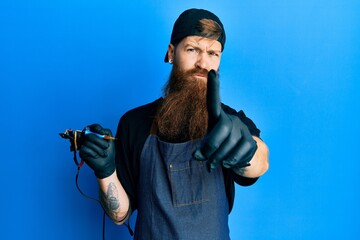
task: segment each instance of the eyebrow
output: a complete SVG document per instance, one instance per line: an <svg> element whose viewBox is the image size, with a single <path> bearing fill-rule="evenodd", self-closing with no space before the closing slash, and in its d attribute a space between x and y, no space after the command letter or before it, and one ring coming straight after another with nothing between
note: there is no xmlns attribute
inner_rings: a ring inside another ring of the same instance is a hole
<svg viewBox="0 0 360 240"><path fill-rule="evenodd" d="M198 42L194 40L190 40L188 44L187 42L184 46L184 48L186 48L190 46L191 47L192 47L202 50L202 48L200 47ZM214 52L220 54L221 52L221 50L214 49L210 48L212 47L212 43L209 48L206 49L207 52Z"/></svg>

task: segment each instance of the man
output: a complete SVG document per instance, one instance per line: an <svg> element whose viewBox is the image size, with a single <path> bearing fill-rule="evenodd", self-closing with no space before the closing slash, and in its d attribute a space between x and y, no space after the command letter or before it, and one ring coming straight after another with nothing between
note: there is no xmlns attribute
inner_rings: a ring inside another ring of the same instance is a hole
<svg viewBox="0 0 360 240"><path fill-rule="evenodd" d="M200 9L189 9L182 13L175 23L166 55L164 60L173 65L169 80L164 89L164 97L146 105L134 109L126 113L120 120L116 135L117 140L113 141L102 139L93 134L86 135L80 154L81 158L93 169L98 179L101 201L106 212L115 223L122 224L127 220L133 211L138 210L135 232L135 239L220 239L229 239L228 218L234 199L234 182L244 186L252 185L268 168L268 150L265 144L259 137L260 131L250 119L246 117L243 111L238 112L220 102L219 94L218 71L226 37L223 25L217 16L208 11ZM111 131L96 124L89 126L91 131L111 136Z"/></svg>

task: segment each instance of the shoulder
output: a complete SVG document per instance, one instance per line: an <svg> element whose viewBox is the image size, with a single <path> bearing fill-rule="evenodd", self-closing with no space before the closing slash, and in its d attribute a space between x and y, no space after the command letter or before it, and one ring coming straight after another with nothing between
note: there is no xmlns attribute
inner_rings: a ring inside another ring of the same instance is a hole
<svg viewBox="0 0 360 240"><path fill-rule="evenodd" d="M162 98L160 98L150 103L137 107L126 112L120 119L119 123L119 127L125 128L129 130L134 130L139 127L140 128L144 128L144 126L150 126L152 122L155 117L158 106Z"/></svg>
<svg viewBox="0 0 360 240"><path fill-rule="evenodd" d="M120 119L118 126L116 135L124 145L126 149L130 149L138 147L144 143L148 135L149 135L151 126L156 114L157 108L161 99L160 98L152 102L135 108L130 110L123 115Z"/></svg>
<svg viewBox="0 0 360 240"><path fill-rule="evenodd" d="M132 120L148 118L153 119L155 116L157 108L162 98L160 98L150 103L137 107L126 112L121 118L121 120L128 120L132 121Z"/></svg>
<svg viewBox="0 0 360 240"><path fill-rule="evenodd" d="M226 113L231 114L236 114L237 112L236 110L229 106L223 103L221 103L222 108Z"/></svg>
<svg viewBox="0 0 360 240"><path fill-rule="evenodd" d="M259 130L253 121L253 120L246 116L245 112L242 110L238 111L227 105L222 103L222 108L226 113L230 114L237 115L240 119L248 128L251 134L254 136L260 137L260 128Z"/></svg>

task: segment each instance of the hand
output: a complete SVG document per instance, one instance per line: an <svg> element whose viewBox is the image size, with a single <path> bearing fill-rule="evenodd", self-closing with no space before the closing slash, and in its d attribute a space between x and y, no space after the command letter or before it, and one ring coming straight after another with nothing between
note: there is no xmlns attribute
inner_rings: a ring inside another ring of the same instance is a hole
<svg viewBox="0 0 360 240"><path fill-rule="evenodd" d="M85 134L84 137L84 141L80 149L79 156L85 161L89 167L93 169L96 177L102 179L107 177L111 175L115 170L115 146L114 141L102 139L94 134ZM91 132L112 136L111 130L102 128L99 124L94 124L89 126L89 129Z"/></svg>
<svg viewBox="0 0 360 240"><path fill-rule="evenodd" d="M222 110L219 93L219 82L218 77L215 71L211 70L208 74L207 87L207 105L209 121L209 132L204 144L202 147L194 152L194 158L201 161L206 161L210 172L221 164L226 168L230 168L237 169L251 165L249 163L257 149L256 141L252 137L247 127L237 116L226 113Z"/></svg>

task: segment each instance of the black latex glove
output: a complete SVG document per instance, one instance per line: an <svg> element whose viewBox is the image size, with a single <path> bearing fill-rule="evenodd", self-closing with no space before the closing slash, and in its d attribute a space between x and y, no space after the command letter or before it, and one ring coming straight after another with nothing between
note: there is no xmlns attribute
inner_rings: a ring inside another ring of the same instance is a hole
<svg viewBox="0 0 360 240"><path fill-rule="evenodd" d="M237 169L251 165L249 163L257 149L256 141L253 139L247 127L237 116L226 113L222 110L219 93L219 80L217 74L213 69L208 73L207 88L207 105L209 121L209 127L208 134L202 147L194 152L195 159L202 161L207 160L207 164L210 171L213 170L221 164L226 168L230 168Z"/></svg>
<svg viewBox="0 0 360 240"><path fill-rule="evenodd" d="M86 162L88 166L94 170L96 177L102 179L107 177L111 175L115 170L115 146L114 141L110 140L106 140L99 137L94 134L88 134L84 136L84 140L83 144L80 149L79 154L82 160ZM94 124L89 126L89 130L92 132L101 134L102 135L107 135L112 136L111 130L102 128L99 124Z"/></svg>

